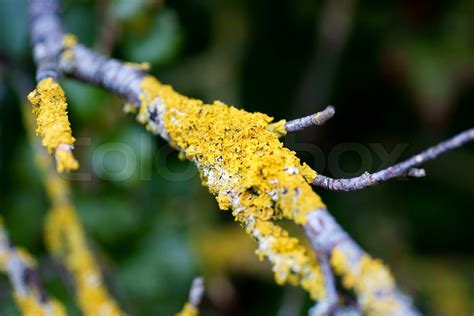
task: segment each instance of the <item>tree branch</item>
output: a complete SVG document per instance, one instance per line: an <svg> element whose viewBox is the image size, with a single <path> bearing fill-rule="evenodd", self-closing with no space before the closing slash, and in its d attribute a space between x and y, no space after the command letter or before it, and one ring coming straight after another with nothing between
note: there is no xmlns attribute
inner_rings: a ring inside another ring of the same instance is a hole
<svg viewBox="0 0 474 316"><path fill-rule="evenodd" d="M34 259L26 252L11 245L6 229L4 228L2 219L0 217L0 270L8 275L13 288L14 296L16 302L23 315L32 315L33 309L37 312L41 311L44 315L48 314L61 315L65 315L64 307L54 299L50 300L47 295L43 287L41 279L35 267L36 263Z"/></svg>
<svg viewBox="0 0 474 316"><path fill-rule="evenodd" d="M293 132L302 130L310 126L317 125L322 125L328 120L334 116L335 112L335 108L332 106L327 106L324 110L311 115L286 122L285 127L287 132Z"/></svg>
<svg viewBox="0 0 474 316"><path fill-rule="evenodd" d="M342 179L335 179L321 175L317 175L312 184L333 191L353 191L376 185L380 183L394 178L403 176L420 177L425 176L425 170L414 168L424 163L432 160L449 151L457 148L469 142L474 140L474 127L459 134L404 161L388 168L372 174L366 172L362 175L354 178Z"/></svg>
<svg viewBox="0 0 474 316"><path fill-rule="evenodd" d="M177 316L197 316L199 313L199 305L202 299L204 292L204 281L202 277L196 277L193 281L190 289L189 296L188 300L181 311L175 315Z"/></svg>
<svg viewBox="0 0 474 316"><path fill-rule="evenodd" d="M50 77L55 81L58 82L60 78L60 73L58 59L63 48L63 43L64 33L59 15L59 5L57 0L30 0L29 5L29 17L31 44L32 43L34 59L37 66L37 70L36 81L39 82L44 79Z"/></svg>
<svg viewBox="0 0 474 316"><path fill-rule="evenodd" d="M304 180L313 171L305 169L291 152L280 148L281 144L264 129L267 117L262 114L253 114L231 108L217 102L211 105L205 105L200 101L187 98L175 92L171 87L163 85L137 68L116 60L99 55L78 44L69 46L60 58L60 70L66 74L92 84L100 86L121 96L149 115L147 120L161 125L161 135L169 135L170 142L196 164L211 191L223 209L232 209L234 217L242 223L244 219L248 220L247 230L257 227L259 235L270 238L273 233L281 234L281 246L276 248L286 270L278 270L280 283L284 283L290 275L294 280L296 272L292 270L294 257L286 256L287 250L295 247L288 236L269 220L289 218L302 225L316 252L325 256L336 272L342 276L345 288L353 288L358 295L358 301L367 314L392 315L414 315L418 314L407 298L399 292L389 272L380 262L369 257L335 221L327 211L316 206L322 203ZM252 178L253 174L239 174L251 168L242 167L244 162L258 164L263 160L269 164L278 164L283 161L291 165L276 168L272 165L261 164L257 172L269 175L268 181ZM224 144L237 149L226 156L234 159L231 163L222 158L222 141L232 137L241 142ZM312 274L307 274L312 278L306 278L304 285L308 287L320 281ZM298 126L309 126L306 122L322 121L313 119L300 120ZM225 123L235 125L223 133L220 128ZM258 155L252 146L260 142ZM32 0L38 2L55 2L55 0ZM245 124L251 125L252 131L246 130ZM237 115L241 125L234 124ZM327 276L326 284L333 283ZM202 148L201 144L204 140L208 143ZM190 115L193 121L186 121ZM241 182L245 178L245 187ZM265 207L260 207L263 200ZM207 153L206 148L213 150ZM210 128L212 134L206 132ZM258 125L253 123L258 119Z"/></svg>
<svg viewBox="0 0 474 316"><path fill-rule="evenodd" d="M302 227L313 248L318 254L321 253L329 257L333 268L337 274L341 275L344 287L354 289L357 295L358 302L365 314L376 315L388 315L411 316L420 315L413 306L410 299L398 290L389 271L379 260L373 259L366 253L362 249L342 228L329 213L326 209L317 209L308 215L308 222Z"/></svg>

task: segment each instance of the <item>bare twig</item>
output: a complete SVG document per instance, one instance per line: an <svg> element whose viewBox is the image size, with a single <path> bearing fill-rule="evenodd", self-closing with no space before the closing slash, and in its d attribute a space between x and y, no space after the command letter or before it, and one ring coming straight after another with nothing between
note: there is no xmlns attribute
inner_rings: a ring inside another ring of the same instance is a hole
<svg viewBox="0 0 474 316"><path fill-rule="evenodd" d="M394 178L403 176L420 177L426 176L424 169L420 169L414 168L420 165L436 158L440 155L454 149L458 148L466 143L474 140L474 127L459 134L404 161L388 168L371 174L367 172L360 176L354 178L336 179L320 175L317 176L311 184L333 191L353 191L376 185L380 183Z"/></svg>
<svg viewBox="0 0 474 316"><path fill-rule="evenodd" d="M315 250L317 253L318 258L322 273L324 277L325 295L326 295L324 299L316 303L314 307L310 310L309 315L314 316L329 316L334 312L338 305L339 298L337 293L335 279L329 260L329 255L323 251L319 251Z"/></svg>
<svg viewBox="0 0 474 316"><path fill-rule="evenodd" d="M204 292L204 279L201 277L197 277L193 280L189 294L189 300L190 304L194 306L197 309L202 299Z"/></svg>
<svg viewBox="0 0 474 316"><path fill-rule="evenodd" d="M6 269L5 271L8 275L14 291L19 297L27 297L33 293L36 301L41 304L48 304L48 299L46 293L43 287L41 279L33 264L30 259L27 260L24 255L21 255L17 249L11 245L6 229L3 226L0 218L0 257L4 258L5 262L4 263L0 262L0 270ZM3 263L6 265L2 267Z"/></svg>
<svg viewBox="0 0 474 316"><path fill-rule="evenodd" d="M335 112L335 108L330 105L325 108L324 110L311 115L300 118L286 122L285 126L286 132L293 132L302 130L310 126L317 125L322 125L328 120L334 116Z"/></svg>
<svg viewBox="0 0 474 316"><path fill-rule="evenodd" d="M60 78L60 74L58 60L60 54L63 48L63 41L64 33L59 15L59 8L58 1L54 0L43 0L39 1L30 1L29 8L30 35L33 48L33 53L37 69L36 81L38 82L50 76L54 81L58 82Z"/></svg>

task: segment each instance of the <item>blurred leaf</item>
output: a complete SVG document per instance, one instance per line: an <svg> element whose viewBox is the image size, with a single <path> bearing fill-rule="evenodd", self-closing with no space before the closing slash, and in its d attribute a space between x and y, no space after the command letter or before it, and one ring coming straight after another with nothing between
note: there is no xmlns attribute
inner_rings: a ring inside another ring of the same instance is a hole
<svg viewBox="0 0 474 316"><path fill-rule="evenodd" d="M144 8L148 1L149 0L132 0L134 1L126 0L114 0L112 4L112 14L116 17L120 19L125 19L123 20L129 19L140 13Z"/></svg>
<svg viewBox="0 0 474 316"><path fill-rule="evenodd" d="M65 91L68 102L73 106L69 110L79 117L80 120L85 121L96 119L104 114L103 105L107 97L106 91L81 82L70 80L64 80L62 84Z"/></svg>
<svg viewBox="0 0 474 316"><path fill-rule="evenodd" d="M74 1L72 6L65 11L62 19L64 24L65 31L73 34L78 37L81 42L90 47L94 42L96 38L97 34L97 29L98 23L96 18L95 20L95 12L89 7L85 6L77 1Z"/></svg>
<svg viewBox="0 0 474 316"><path fill-rule="evenodd" d="M171 9L165 9L157 15L150 29L146 35L130 38L125 44L125 53L128 59L135 62L149 62L155 65L159 65L168 63L178 54L183 42L183 36L178 17L175 11Z"/></svg>
<svg viewBox="0 0 474 316"><path fill-rule="evenodd" d="M27 0L0 0L0 52L4 52L8 56L13 59L23 58L26 53L28 34L27 26L28 28L27 15L27 5L26 7Z"/></svg>

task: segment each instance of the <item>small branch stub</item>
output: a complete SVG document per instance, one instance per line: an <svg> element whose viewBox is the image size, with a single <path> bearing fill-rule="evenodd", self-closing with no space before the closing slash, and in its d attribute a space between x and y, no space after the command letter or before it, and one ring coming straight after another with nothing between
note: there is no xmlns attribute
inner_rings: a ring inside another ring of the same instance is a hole
<svg viewBox="0 0 474 316"><path fill-rule="evenodd" d="M323 125L327 121L334 116L335 112L335 108L330 105L325 108L324 110L308 116L286 122L285 127L287 132L292 132L299 131L311 126L316 125Z"/></svg>

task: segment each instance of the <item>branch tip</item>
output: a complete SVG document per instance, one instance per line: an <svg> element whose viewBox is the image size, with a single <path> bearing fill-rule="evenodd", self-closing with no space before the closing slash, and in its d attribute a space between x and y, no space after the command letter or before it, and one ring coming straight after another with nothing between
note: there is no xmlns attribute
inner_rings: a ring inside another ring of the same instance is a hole
<svg viewBox="0 0 474 316"><path fill-rule="evenodd" d="M323 125L327 121L334 116L335 112L334 106L330 105L323 110L314 114L286 122L285 127L287 132L292 132L299 131L311 126L316 125Z"/></svg>

